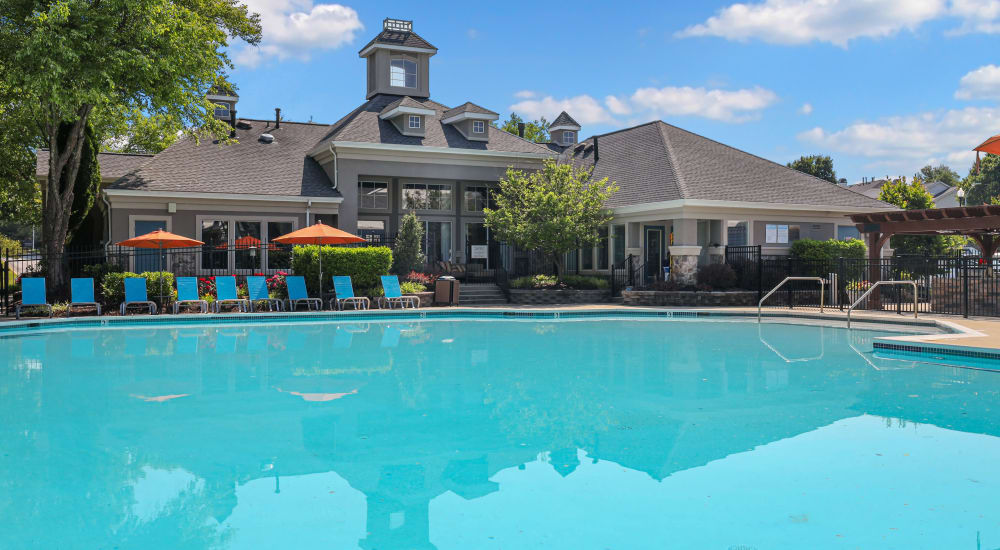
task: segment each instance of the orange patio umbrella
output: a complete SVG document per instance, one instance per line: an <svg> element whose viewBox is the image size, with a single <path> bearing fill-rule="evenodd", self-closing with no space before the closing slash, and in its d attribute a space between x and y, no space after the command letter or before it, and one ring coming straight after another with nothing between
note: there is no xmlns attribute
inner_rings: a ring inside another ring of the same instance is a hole
<svg viewBox="0 0 1000 550"><path fill-rule="evenodd" d="M117 243L120 246L126 246L136 248L159 249L158 257L159 256L160 269L162 272L162 249L167 248L183 248L203 245L203 242L185 237L161 230L155 230L155 231ZM160 298L162 304L162 276L160 279Z"/></svg>
<svg viewBox="0 0 1000 550"><path fill-rule="evenodd" d="M980 152L991 154L1000 155L1000 133L989 138L972 150L977 152L975 167L975 169L978 173L979 164L980 160L979 155Z"/></svg>
<svg viewBox="0 0 1000 550"><path fill-rule="evenodd" d="M360 237L321 223L318 223L270 240L274 242L283 244L316 245L323 245L346 244L365 242L364 238ZM319 254L319 278L320 298L321 302L323 298L322 289L322 254Z"/></svg>

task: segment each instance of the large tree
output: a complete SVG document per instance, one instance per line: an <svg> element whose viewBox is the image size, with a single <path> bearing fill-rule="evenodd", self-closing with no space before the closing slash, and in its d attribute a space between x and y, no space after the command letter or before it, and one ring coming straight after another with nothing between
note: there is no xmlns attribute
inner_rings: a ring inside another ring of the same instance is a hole
<svg viewBox="0 0 1000 550"><path fill-rule="evenodd" d="M80 167L85 129L92 116L107 119L161 114L201 133L225 139L229 132L224 123L214 119L207 92L214 85L225 80L225 71L232 66L225 50L233 38L257 45L261 33L259 17L232 0L0 0L0 104L17 112L25 122L25 138L41 139L50 150L47 182L41 191L42 228L46 254L61 255L66 242L74 198L74 183ZM53 283L60 286L65 280L60 261L47 266ZM70 125L63 142L59 138L64 123Z"/></svg>
<svg viewBox="0 0 1000 550"><path fill-rule="evenodd" d="M512 111L507 120L500 123L493 122L494 126L504 131L518 136L518 124L525 123L524 139L538 143L547 143L551 140L547 129L550 123L543 117L542 118L526 122L522 117Z"/></svg>
<svg viewBox="0 0 1000 550"><path fill-rule="evenodd" d="M961 184L966 192L966 204L971 205L990 204L1000 199L1000 155L987 154L980 161L978 171L973 169Z"/></svg>
<svg viewBox="0 0 1000 550"><path fill-rule="evenodd" d="M820 155L811 155L807 156L802 156L797 160L787 163L787 167L797 170L834 183L838 182L831 157Z"/></svg>
<svg viewBox="0 0 1000 550"><path fill-rule="evenodd" d="M936 167L929 165L924 166L919 172L914 175L914 179L920 179L925 182L930 183L940 181L950 186L960 185L961 181L959 174L946 165L941 164Z"/></svg>
<svg viewBox="0 0 1000 550"><path fill-rule="evenodd" d="M935 207L933 198L924 186L919 177L909 181L904 177L883 183L878 199L906 210L921 210ZM896 254L911 255L942 255L961 247L965 243L965 239L961 237L938 235L896 235L891 238L890 243Z"/></svg>
<svg viewBox="0 0 1000 550"><path fill-rule="evenodd" d="M500 241L515 244L525 250L537 250L553 261L560 276L565 270L565 255L572 250L594 246L602 238L599 230L611 220L611 212L603 205L618 189L617 185L606 178L597 181L591 180L591 170L576 168L569 164L558 164L552 160L546 160L541 170L526 172L509 167L500 182L498 192L494 195L495 207L485 209L485 223Z"/></svg>

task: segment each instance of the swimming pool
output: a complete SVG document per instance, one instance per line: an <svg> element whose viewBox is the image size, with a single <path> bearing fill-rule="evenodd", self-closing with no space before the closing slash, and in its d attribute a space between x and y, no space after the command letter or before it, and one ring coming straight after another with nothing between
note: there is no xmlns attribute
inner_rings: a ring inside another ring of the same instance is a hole
<svg viewBox="0 0 1000 550"><path fill-rule="evenodd" d="M825 327L703 319L372 319L368 320L91 327L0 337L0 548L158 548L569 549L978 548L1000 548L1000 511L995 503L1000 481L1000 373L889 359L872 354L872 338L888 333Z"/></svg>

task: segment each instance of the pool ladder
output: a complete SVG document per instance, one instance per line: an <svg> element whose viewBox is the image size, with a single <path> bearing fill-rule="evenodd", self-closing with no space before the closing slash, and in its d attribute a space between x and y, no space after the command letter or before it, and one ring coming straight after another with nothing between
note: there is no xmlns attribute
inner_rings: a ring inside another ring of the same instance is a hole
<svg viewBox="0 0 1000 550"><path fill-rule="evenodd" d="M882 280L876 282L857 299L847 310L847 328L851 328L851 311L857 306L877 288L881 285L912 285L914 304L913 310L914 318L917 318L918 300L918 288L916 283L911 280Z"/></svg>

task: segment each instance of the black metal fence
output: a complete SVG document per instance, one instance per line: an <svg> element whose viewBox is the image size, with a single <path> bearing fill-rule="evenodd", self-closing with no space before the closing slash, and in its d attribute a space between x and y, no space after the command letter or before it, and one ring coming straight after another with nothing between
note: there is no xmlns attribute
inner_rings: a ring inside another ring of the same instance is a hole
<svg viewBox="0 0 1000 550"><path fill-rule="evenodd" d="M726 247L726 262L734 268L740 288L757 292L758 300L787 277L820 277L827 280L825 305L845 309L861 298L876 280L907 280L916 283L916 307L918 312L970 316L1000 316L1000 258L987 259L974 256L899 256L877 260L846 258L827 260L810 260L781 256L761 256L759 247ZM907 313L914 310L914 291L912 286L881 285L868 296L859 308ZM819 306L820 285L814 281L789 281L765 302L764 307Z"/></svg>

